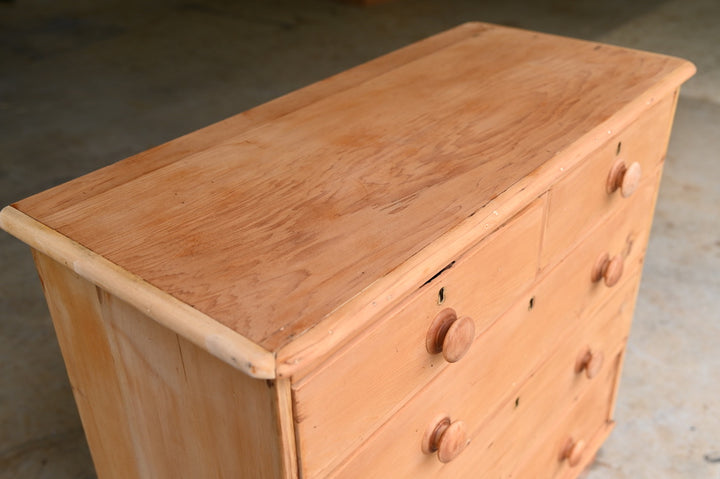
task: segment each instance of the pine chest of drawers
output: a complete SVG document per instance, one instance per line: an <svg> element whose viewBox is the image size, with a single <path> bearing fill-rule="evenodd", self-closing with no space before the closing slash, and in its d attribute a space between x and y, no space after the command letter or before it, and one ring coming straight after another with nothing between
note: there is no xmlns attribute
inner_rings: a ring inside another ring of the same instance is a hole
<svg viewBox="0 0 720 479"><path fill-rule="evenodd" d="M14 204L1 212L1 227L31 245L98 474L102 478L348 478L575 477L591 460L612 427L613 406L678 90L695 68L681 59L473 22L445 32L234 117Z"/></svg>

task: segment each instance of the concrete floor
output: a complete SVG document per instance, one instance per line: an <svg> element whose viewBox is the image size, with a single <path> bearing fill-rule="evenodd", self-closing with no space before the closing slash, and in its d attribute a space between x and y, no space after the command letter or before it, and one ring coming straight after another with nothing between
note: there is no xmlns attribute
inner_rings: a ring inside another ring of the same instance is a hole
<svg viewBox="0 0 720 479"><path fill-rule="evenodd" d="M621 1L401 0L368 9L325 1L272 0L263 2L199 1L133 1L0 1L0 203L6 204L221 119L396 48L468 20L488 21L678 55L696 62L700 72L684 88L679 104L616 410L617 426L586 478L720 478L720 178L720 3L716 0ZM27 248L8 235L0 233L0 478L90 478L95 476L53 330Z"/></svg>

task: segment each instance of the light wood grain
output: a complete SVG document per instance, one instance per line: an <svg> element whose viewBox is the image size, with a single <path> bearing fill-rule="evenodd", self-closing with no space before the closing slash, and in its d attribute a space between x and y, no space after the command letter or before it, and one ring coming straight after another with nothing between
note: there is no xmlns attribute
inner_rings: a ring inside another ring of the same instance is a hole
<svg viewBox="0 0 720 479"><path fill-rule="evenodd" d="M448 306L474 318L479 337L466 358L449 367L469 378L502 390L521 380L532 370L524 358L544 359L575 315L603 302L612 292L608 287L591 282L591 272L598 252L607 251L623 257L626 267L625 277L633 279L642 263L651 221L650 213L655 200L661 169L647 174L647 179L630 202L617 204L611 215L588 232L585 241L545 275L531 291L526 290L535 276L537 250L542 199L518 219L488 238L486 250L479 248L465 266L461 260L432 282L401 310L391 315L325 364L316 372L295 384L297 430L303 435L300 444L303 467L307 474L325 471L342 458L344 453L359 446L377 426L383 422L429 379L448 366L442 357L427 355L423 329L418 323L430 324L435 314ZM524 299L510 310L504 326L493 323L513 291L524 295ZM478 390L478 398L466 397L478 407L491 408L496 398ZM437 290L446 286L446 302L437 305ZM322 400L329 390L334 390L332 402ZM511 343L519 355L513 359L508 351ZM503 359L506 363L502 373L494 365ZM528 333L525 325L530 325L534 332ZM529 310L530 297L535 305Z"/></svg>
<svg viewBox="0 0 720 479"><path fill-rule="evenodd" d="M597 430L608 420L612 405L612 394L619 371L615 359L626 342L632 316L632 306L637 286L634 282L628 282L622 293L612 296L593 317L582 316L575 329L565 336L553 354L530 379L527 384L505 400L504 406L486 421L472 440L478 450L484 451L482 460L478 460L479 467L466 468L459 477L468 477L474 472L480 472L488 477L516 477L512 473L528 457L533 457L535 449L541 447L545 440L538 431L555 429L586 395L595 396L596 407L584 411L583 420L591 431ZM584 349L587 344L609 359L592 379L575 371L575 359L578 353ZM587 447L590 436L581 436L574 439L585 441L583 456L591 456L596 452ZM582 457L577 457L580 451L576 451L572 461L577 465L581 462Z"/></svg>
<svg viewBox="0 0 720 479"><path fill-rule="evenodd" d="M534 479L540 477L550 479L570 479L575 478L593 461L598 450L612 430L615 424L611 417L608 405L610 394L588 394L560 421L556 424L549 434L542 436L538 447L531 450L523 459L520 466L513 472L511 477L519 479ZM561 459L563 450L566 446L569 439L585 442L584 453L578 462L572 467L566 459ZM619 374L619 363L615 361L615 371Z"/></svg>
<svg viewBox="0 0 720 479"><path fill-rule="evenodd" d="M278 404L284 403L286 409L290 392L287 382L276 383L252 378L221 361L159 324L128 304L112 296L45 255L36 252L35 256L94 461L100 478L230 478L243 477L292 478L296 463L286 464L291 455L283 451L282 440L288 441L286 447L293 448L292 427L288 412L278 412Z"/></svg>
<svg viewBox="0 0 720 479"><path fill-rule="evenodd" d="M423 282L424 278L443 267L448 256L454 256L487 232L492 231L527 205L528 198L535 198L544 194L547 188L586 163L587 156L608 143L607 138L615 132L622 131L651 107L670 94L677 103L677 88L673 93L666 87L671 84L678 85L695 71L690 63L685 65L690 69L680 68L662 82L655 85L601 125L536 169L532 174L521 179L431 245L409 259L390 274L380 278L350 301L345 303L315 326L277 352L277 375L282 376L303 374L316 363L326 358L355 334L367 326L375 318L381 317L403 296ZM662 137L667 141L671 126L668 122Z"/></svg>
<svg viewBox="0 0 720 479"><path fill-rule="evenodd" d="M612 296L612 290L592 283L590 273L598 250L609 249L623 255L628 266L624 281L637 282L637 275L643 259L651 219L648 213L655 202L660 169L648 175L648 180L630 202L618 205L611 215L589 232L584 242L567 256L559 265L546 274L528 291L523 292L526 299L518 303L489 329L480 336L465 360L448 369L456 372L454 377L466 378L466 382L456 379L458 386L453 392L437 391L433 397L423 399L424 404L435 404L442 408L454 403L460 411L443 411L461 419L472 413L467 411L492 411L500 396L490 394L487 388L502 392L508 391L528 377L536 363L549 355L557 341L580 315L593 315L596 308ZM413 424L406 424L406 428L396 428L386 437L386 441L394 441L401 435L417 429ZM378 391L355 392L356 397L367 398L382 394ZM311 420L308 424L298 424L299 429L318 424ZM303 410L301 396L297 394L299 411ZM389 385L382 390L386 396L393 386ZM388 366L384 365L383 375L389 375ZM533 308L529 309L529 298L533 298ZM362 364L373 361L370 356ZM397 381L402 381L402 375L397 375Z"/></svg>
<svg viewBox="0 0 720 479"><path fill-rule="evenodd" d="M135 458L131 425L125 419L127 414L106 328L98 298L100 293L96 286L34 249L33 254L74 395L98 477L105 478L141 478L145 472Z"/></svg>
<svg viewBox="0 0 720 479"><path fill-rule="evenodd" d="M464 316L452 323L443 338L441 349L443 357L448 363L455 363L464 357L472 345L475 337L475 331L474 320L468 316Z"/></svg>
<svg viewBox="0 0 720 479"><path fill-rule="evenodd" d="M105 192L155 170L229 140L234 137L323 99L354 87L379 75L385 74L400 66L436 52L489 28L482 23L466 23L455 28L418 41L412 44L275 99L264 104L130 157L23 200L23 206L39 217L43 217L54 209L66 208Z"/></svg>
<svg viewBox="0 0 720 479"><path fill-rule="evenodd" d="M595 409L585 411L584 419L593 432L607 421L617 370L613 360L591 380L575 371L576 356L587 344L613 358L622 347L627 337L637 285L636 279L625 282L622 291L609 297L607 301L565 326L564 336L555 344L549 357L537 354L538 350L526 349L519 334L514 335L515 344L503 344L504 357L473 355L477 375L471 368L461 371L446 370L402 409L337 470L330 475L338 478L382 475L382 470L392 470L395 477L449 477L507 477L537 449L544 438L537 431L554 428L586 396L594 396ZM446 465L422 452L421 447L426 424L440 411L465 424L471 441L467 450ZM486 381L483 363L488 363L519 382ZM510 363L525 360L532 373L515 378ZM541 339L530 321L526 321L524 335L547 342L555 331L547 328L548 339ZM539 364L531 364L541 358Z"/></svg>
<svg viewBox="0 0 720 479"><path fill-rule="evenodd" d="M549 199L547 230L544 235L544 245L541 263L545 266L563 255L572 244L580 239L588 229L610 210L625 202L632 201L632 197L624 198L619 192L607 193L607 178L615 162L619 159L638 163L643 173L642 178L638 179L638 185L646 182L648 176L652 176L664 159L669 136L667 134L674 110L675 100L674 95L669 95L659 101L627 128L610 137L607 142L588 158L582 166L559 182L552 190Z"/></svg>
<svg viewBox="0 0 720 479"><path fill-rule="evenodd" d="M468 443L465 425L462 421L454 421L437 437L437 441L433 446L437 453L438 460L442 463L447 463L452 461L460 455L465 449Z"/></svg>
<svg viewBox="0 0 720 479"><path fill-rule="evenodd" d="M623 356L679 85L695 71L690 63L669 57L485 24L467 24L16 204L0 211L0 226L32 246L99 477L253 477L290 479L324 477L575 477L589 462L609 431ZM445 314L455 322L432 322Z"/></svg>
<svg viewBox="0 0 720 479"><path fill-rule="evenodd" d="M455 261L453 266L424 286L404 304L362 335L308 377L294 381L297 428L302 438L300 442L303 470L308 474L329 469L340 460L345 452L355 448L426 382L448 366L453 368L473 359L466 357L451 365L439 354L429 354L426 345L426 333L438 313L450 307L461 316L471 316L478 334L487 329L498 316L512 305L515 300L535 278L544 199L540 199L518 216ZM471 345L470 350L480 348L479 354L484 354L482 345ZM440 288L444 291L442 304L438 304ZM324 399L332 389L332 402ZM512 255L503 254L509 249L513 251Z"/></svg>
<svg viewBox="0 0 720 479"><path fill-rule="evenodd" d="M595 460L598 452L600 448L615 427L615 421L609 419L594 434L589 433L590 438L586 442L585 449L593 453L584 455L579 464L574 468L570 468L566 470L566 474L559 476L565 479L572 479L580 477L583 472L588 469ZM535 478L539 472L537 469L526 472L521 473L529 479Z"/></svg>
<svg viewBox="0 0 720 479"><path fill-rule="evenodd" d="M279 439L279 446L281 450L282 459L281 463L282 467L282 479L298 479L299 468L294 423L291 380L281 378L274 381L274 386L275 392L273 408L277 411L276 425Z"/></svg>
<svg viewBox="0 0 720 479"><path fill-rule="evenodd" d="M485 27L457 42L278 117L162 167L147 160L129 180L84 199L81 191L73 204L59 205L49 196L16 204L18 209L271 351L277 351L347 305L332 321L345 321L351 311L363 310L323 347L312 347L318 356L339 345L374 316L375 308L366 306L379 298L398 298L422 284L425 268L439 266L428 260L449 243L476 240L490 211L480 211L501 194L518 195L517 185L542 165L573 167L609 129L621 127L656 98L675 89L693 70L688 63L671 58L498 27ZM282 354L290 369L304 366L308 346L327 339L327 323L317 333ZM446 237L473 215L473 235ZM503 211L505 220L543 191L521 193L516 211ZM384 279L395 285L391 295L374 288ZM557 173L532 178L547 187ZM107 174L96 177L92 184L110 181ZM127 198L133 198L133 208L126 208Z"/></svg>
<svg viewBox="0 0 720 479"><path fill-rule="evenodd" d="M562 460L565 460L571 468L576 467L582 460L586 452L586 444L585 440L581 438L577 439L569 437L565 448L561 454Z"/></svg>
<svg viewBox="0 0 720 479"><path fill-rule="evenodd" d="M87 279L139 309L156 321L227 363L253 377L270 378L275 377L275 360L274 355L200 312L114 264L102 257L11 207L5 207L0 213L0 227L22 240L33 248L59 262L80 276Z"/></svg>

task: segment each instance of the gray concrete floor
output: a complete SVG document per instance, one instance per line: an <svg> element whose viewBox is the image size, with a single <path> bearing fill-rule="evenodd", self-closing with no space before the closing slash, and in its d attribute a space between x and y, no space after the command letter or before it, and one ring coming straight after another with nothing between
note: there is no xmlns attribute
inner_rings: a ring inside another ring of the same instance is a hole
<svg viewBox="0 0 720 479"><path fill-rule="evenodd" d="M470 20L488 21L683 56L695 62L700 70L682 91L652 234L616 412L617 427L587 474L588 478L720 478L720 237L720 3L716 0L595 1L549 0L540 1L404 0L368 8L323 1L274 0L265 2L199 1L136 1L65 1L18 0L14 3L0 2L0 203L6 204L211 123L416 40ZM0 233L0 478L92 478L94 474L64 367L28 250L10 236Z"/></svg>

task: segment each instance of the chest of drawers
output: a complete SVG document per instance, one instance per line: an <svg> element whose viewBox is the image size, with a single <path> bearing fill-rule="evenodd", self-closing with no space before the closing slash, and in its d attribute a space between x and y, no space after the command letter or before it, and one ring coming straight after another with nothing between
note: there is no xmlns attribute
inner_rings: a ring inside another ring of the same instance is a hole
<svg viewBox="0 0 720 479"><path fill-rule="evenodd" d="M678 90L695 68L681 59L473 22L415 44L231 118L4 208L0 226L31 246L96 467L100 478L575 477L591 460L612 427L613 407Z"/></svg>

